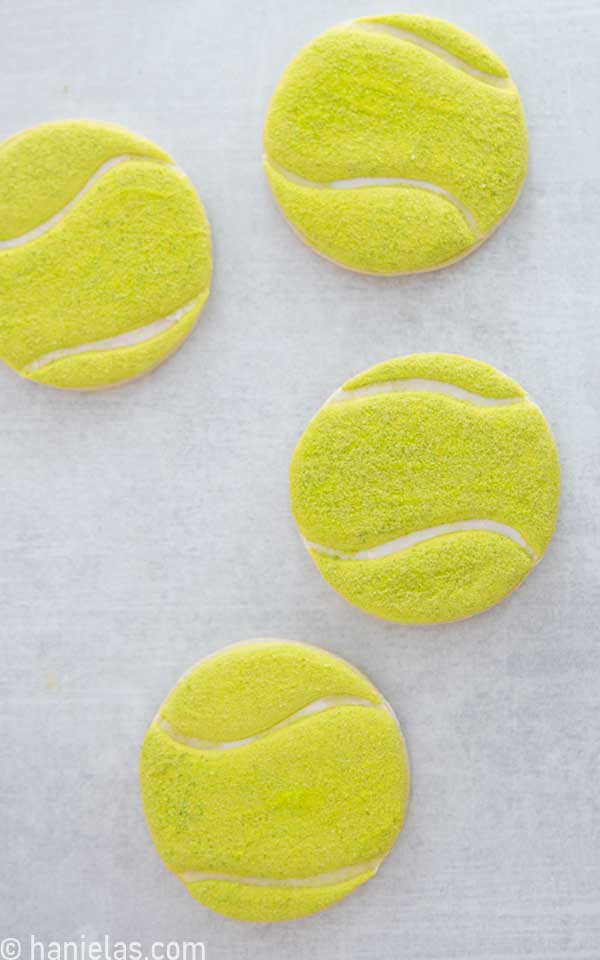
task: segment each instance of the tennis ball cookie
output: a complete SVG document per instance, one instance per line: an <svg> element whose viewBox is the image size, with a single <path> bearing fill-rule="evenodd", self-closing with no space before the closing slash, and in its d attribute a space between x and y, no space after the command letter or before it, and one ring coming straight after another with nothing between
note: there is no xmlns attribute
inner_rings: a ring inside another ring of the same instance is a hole
<svg viewBox="0 0 600 960"><path fill-rule="evenodd" d="M136 378L162 362L189 335L208 296L211 273L211 247L208 221L192 185L164 151L145 139L113 125L88 121L70 121L44 124L10 138L0 146L0 358L25 378L57 387L85 389L105 387Z"/></svg>
<svg viewBox="0 0 600 960"><path fill-rule="evenodd" d="M390 275L432 270L453 263L478 247L507 215L519 193L527 167L527 134L520 97L503 62L474 37L440 19L412 15L390 15L360 18L325 32L301 51L286 69L271 101L264 131L265 171L278 204L287 220L311 248L338 264L363 273Z"/></svg>
<svg viewBox="0 0 600 960"><path fill-rule="evenodd" d="M541 411L517 383L486 364L456 355L418 354L380 364L344 384L310 422L293 455L290 477L292 510L311 557L322 575L342 596L362 610L391 621L427 624L461 619L487 609L516 588L544 554L555 527L559 496L559 465L554 441Z"/></svg>
<svg viewBox="0 0 600 960"><path fill-rule="evenodd" d="M308 915L330 906L372 877L390 850L403 823L409 790L408 763L404 743L392 710L367 678L346 662L317 647L281 641L258 641L230 647L199 663L173 688L145 736L141 757L141 788L145 813L152 838L166 866L178 876L194 899L227 917L250 921L282 921Z"/></svg>

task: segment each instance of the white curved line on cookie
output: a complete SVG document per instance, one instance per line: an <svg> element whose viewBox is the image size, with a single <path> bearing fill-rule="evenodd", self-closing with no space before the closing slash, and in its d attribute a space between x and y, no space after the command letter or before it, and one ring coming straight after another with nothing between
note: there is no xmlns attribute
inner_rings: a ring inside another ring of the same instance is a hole
<svg viewBox="0 0 600 960"><path fill-rule="evenodd" d="M230 749L245 746L263 738L293 723L298 720L338 706L356 706L388 710L387 705L383 703L375 703L365 699L347 695L333 695L326 697L319 698L278 723L259 733L246 738L234 741L215 741L199 739L178 734L167 720L159 715L155 720L156 725L168 735L174 741L196 749L209 750L219 750Z"/></svg>
<svg viewBox="0 0 600 960"><path fill-rule="evenodd" d="M111 350L139 345L165 332L178 323L195 305L199 309L208 295L208 291L203 291L199 296L167 316L160 318L145 325L112 337L50 352L36 359L23 367L21 372L26 375L34 372L56 361L82 353L105 350Z"/></svg>
<svg viewBox="0 0 600 960"><path fill-rule="evenodd" d="M334 181L324 182L313 181L295 174L287 170L266 155L265 160L282 176L288 180L301 186L317 189L333 189L337 190L354 189L360 189L372 187L391 187L421 189L438 195L444 198L457 208L474 232L479 233L479 228L475 216L461 201L445 189L429 181L408 178L394 177L366 177L339 179Z"/></svg>
<svg viewBox="0 0 600 960"><path fill-rule="evenodd" d="M404 29L385 24L352 21L346 26L365 31L383 33L422 48L441 59L452 67L470 75L484 83L503 89L509 89L514 86L510 77L500 77L473 67L465 61L451 53L444 48L423 37Z"/></svg>
<svg viewBox="0 0 600 960"><path fill-rule="evenodd" d="M222 881L247 885L266 887L287 887L306 888L326 886L332 886L352 879L372 870L376 871L382 862L383 858L377 858L310 877L277 879L239 876L213 872L186 871L178 876L185 883L193 883L205 881Z"/></svg>
<svg viewBox="0 0 600 960"><path fill-rule="evenodd" d="M145 162L156 163L163 166L168 166L177 171L179 170L173 164L151 157L131 155L121 155L113 158L103 163L82 188L64 207L46 221L21 236L0 241L0 250L14 248L25 244L47 233L63 219L66 215L89 191L99 179L115 166L128 162L140 160Z"/></svg>
<svg viewBox="0 0 600 960"><path fill-rule="evenodd" d="M307 540L303 538L306 547L310 550L342 560L374 560L402 552L424 541L445 535L471 531L487 531L501 535L511 540L520 547L528 552L535 562L539 559L532 548L517 530L507 525L486 519L477 519L444 524L413 532L366 550L347 553L329 548Z"/></svg>
<svg viewBox="0 0 600 960"><path fill-rule="evenodd" d="M528 396L519 396L503 398L492 398L468 391L455 385L441 381L422 378L407 378L373 384L352 389L339 388L328 400L325 405L342 402L369 396L398 392L427 392L444 394L459 400L467 401L481 407L494 407L510 405L528 400Z"/></svg>

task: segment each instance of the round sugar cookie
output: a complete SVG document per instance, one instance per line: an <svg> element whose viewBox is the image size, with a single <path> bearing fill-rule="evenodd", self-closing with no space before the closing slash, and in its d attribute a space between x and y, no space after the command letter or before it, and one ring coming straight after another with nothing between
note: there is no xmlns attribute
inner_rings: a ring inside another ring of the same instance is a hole
<svg viewBox="0 0 600 960"><path fill-rule="evenodd" d="M321 575L346 599L364 611L392 621L410 624L437 623L465 618L489 608L516 588L544 554L555 527L559 496L559 465L554 441L541 411L517 383L486 364L458 355L418 354L382 363L343 384L310 422L293 455L290 475L291 505L300 533Z"/></svg>
<svg viewBox="0 0 600 960"><path fill-rule="evenodd" d="M481 244L509 212L520 190L527 168L527 134L520 97L504 63L473 36L441 20L417 15L389 15L360 18L327 31L305 47L287 67L270 102L264 133L264 168L276 199L286 219L312 249L340 265L363 273L391 275L433 270L459 260Z"/></svg>
<svg viewBox="0 0 600 960"><path fill-rule="evenodd" d="M210 231L204 210L189 180L164 151L147 140L114 125L89 121L66 121L41 125L8 139L0 147L0 358L25 378L57 387L80 389L103 388L141 376L167 358L190 333L207 298L212 269Z"/></svg>
<svg viewBox="0 0 600 960"><path fill-rule="evenodd" d="M409 770L404 742L392 710L368 679L351 665L324 650L303 644L265 640L231 646L199 663L180 680L161 707L143 742L140 771L143 805L151 836L165 865L178 876L194 899L228 917L250 921L282 921L311 914L330 906L372 877L391 848L404 821L409 789Z"/></svg>

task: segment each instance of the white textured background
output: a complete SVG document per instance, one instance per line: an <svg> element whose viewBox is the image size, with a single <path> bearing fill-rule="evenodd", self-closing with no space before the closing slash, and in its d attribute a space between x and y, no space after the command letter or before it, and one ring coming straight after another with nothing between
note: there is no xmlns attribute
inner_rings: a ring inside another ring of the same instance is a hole
<svg viewBox="0 0 600 960"><path fill-rule="evenodd" d="M286 62L310 38L339 21L381 10L381 0L212 0L0 0L0 138L42 121L80 116L119 122L161 143L190 175L207 208L214 232L215 271L212 295L192 338L172 360L144 381L104 394L69 394L29 384L0 368L0 572L2 655L0 678L0 936L48 938L204 939L209 960L514 960L599 960L600 948L599 392L599 153L600 8L594 0L431 0L426 9L477 34L506 60L523 95L531 138L531 172L522 197L510 219L478 253L451 269L411 279L376 279L346 273L304 249L275 208L261 170L261 129L268 98ZM193 901L161 865L146 832L138 798L137 759L144 731L164 695L189 664L221 645L262 635L325 644L366 671L395 706L412 752L413 803L401 840L375 879L340 905L317 917L280 926L242 925L211 914ZM455 625L416 629L387 625L352 609L321 580L296 535L288 506L287 471L292 448L311 415L346 377L388 357L425 350L459 352L490 362L516 378L540 403L558 440L564 483L559 529L545 560L521 590L489 613Z"/></svg>

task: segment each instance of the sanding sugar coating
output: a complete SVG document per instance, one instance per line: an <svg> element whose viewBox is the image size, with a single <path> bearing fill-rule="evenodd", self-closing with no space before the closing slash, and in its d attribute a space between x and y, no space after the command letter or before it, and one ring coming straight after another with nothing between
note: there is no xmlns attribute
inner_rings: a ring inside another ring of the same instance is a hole
<svg viewBox="0 0 600 960"><path fill-rule="evenodd" d="M364 675L344 661L316 647L282 641L259 641L230 647L199 663L173 688L147 733L142 750L140 773L144 809L153 841L167 867L177 875L194 898L217 912L242 921L280 921L308 915L334 904L374 875L393 844L404 820L409 788L408 763L403 739L390 707Z"/></svg>
<svg viewBox="0 0 600 960"><path fill-rule="evenodd" d="M87 389L106 387L141 376L171 354L190 333L208 296L212 268L210 232L204 210L190 182L164 151L145 139L116 126L88 121L66 121L41 125L11 138L0 146L0 358L24 377L57 387Z"/></svg>
<svg viewBox="0 0 600 960"><path fill-rule="evenodd" d="M486 364L451 354L419 354L383 363L348 381L313 418L294 452L290 474L291 505L298 527L313 560L323 576L343 597L366 612L401 623L436 623L464 618L485 610L514 590L544 554L555 527L559 495L559 464L553 439L541 411L515 382Z"/></svg>
<svg viewBox="0 0 600 960"><path fill-rule="evenodd" d="M433 270L462 258L482 243L509 212L525 177L527 162L527 135L520 98L504 64L473 36L431 16L391 15L364 18L345 23L321 35L301 51L285 71L271 101L264 131L265 171L283 214L310 247L340 265L362 272L388 275Z"/></svg>

